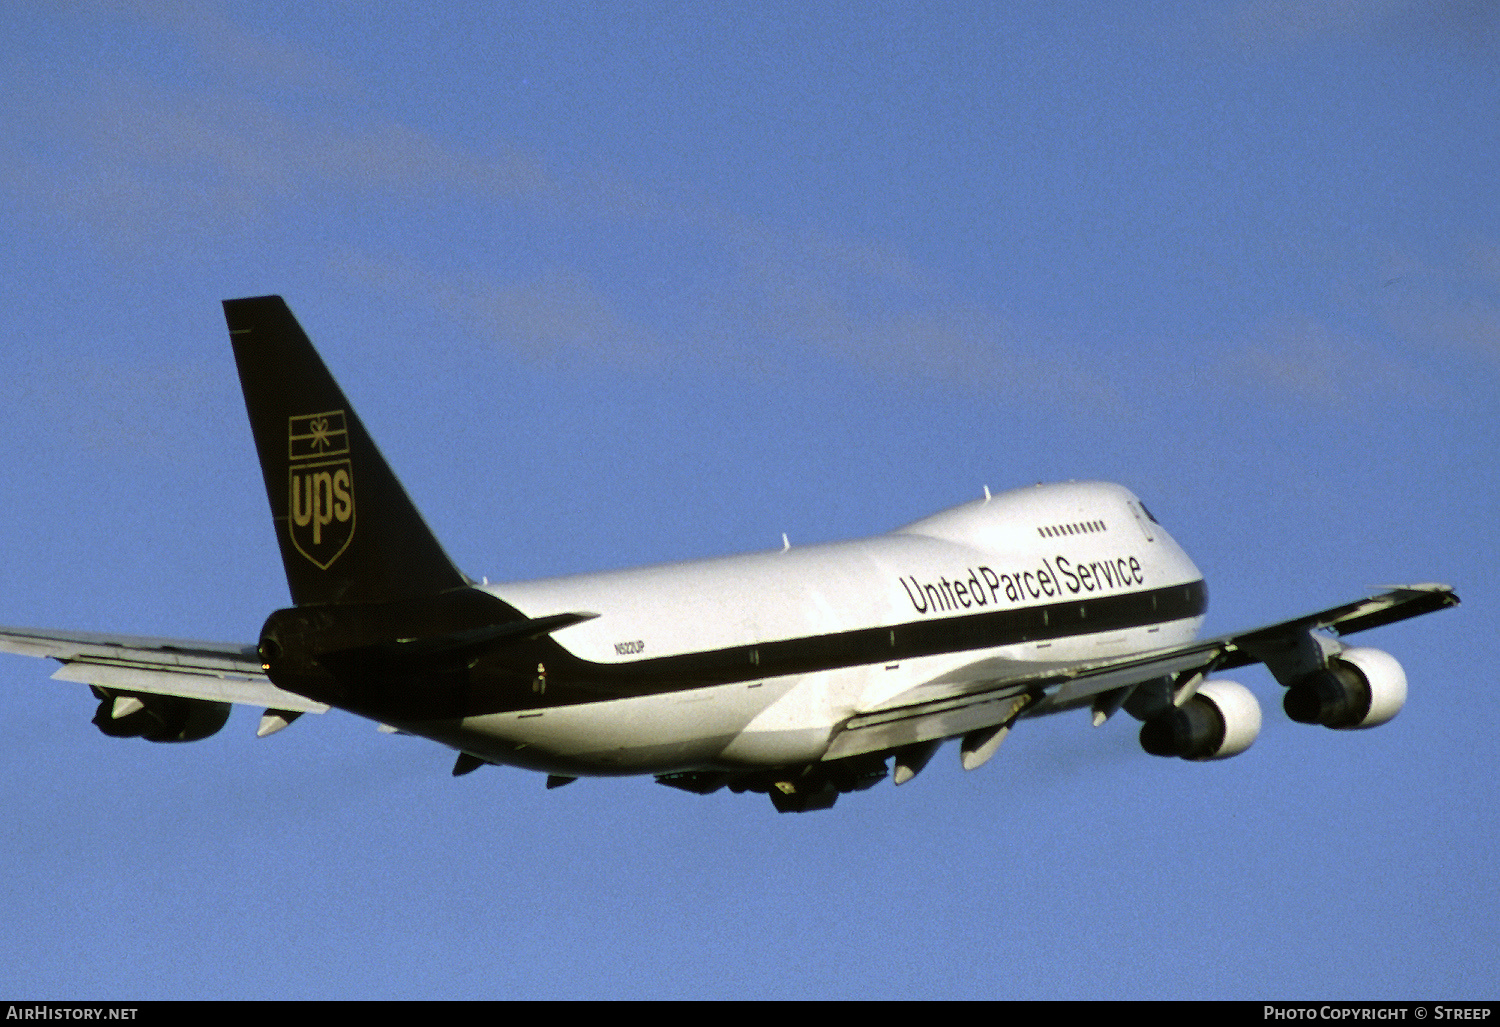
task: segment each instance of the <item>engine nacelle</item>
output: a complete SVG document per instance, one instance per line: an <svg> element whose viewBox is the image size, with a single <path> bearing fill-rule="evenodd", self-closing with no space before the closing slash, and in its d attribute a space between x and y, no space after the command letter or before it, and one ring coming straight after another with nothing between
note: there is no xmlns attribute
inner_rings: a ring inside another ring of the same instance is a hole
<svg viewBox="0 0 1500 1027"><path fill-rule="evenodd" d="M1193 697L1179 707L1175 707L1146 722L1140 731L1140 742L1144 750L1152 755L1171 756L1200 761L1227 758L1245 751L1257 738L1262 722L1261 710L1252 692L1238 683L1226 680L1212 680L1204 683Z"/></svg>
<svg viewBox="0 0 1500 1027"><path fill-rule="evenodd" d="M1396 659L1386 652L1371 648L1350 648L1329 659L1326 669L1309 675L1288 689L1283 705L1288 717L1300 723L1318 724L1337 729L1357 729L1377 726L1391 720L1403 707L1407 694L1407 683L1404 671Z"/></svg>
<svg viewBox="0 0 1500 1027"><path fill-rule="evenodd" d="M154 742L180 742L201 740L218 732L226 722L233 706L229 703L147 693L114 692L108 693L94 689L102 700L92 721L105 735L112 737L141 737ZM114 715L117 702L123 699L136 701L141 705L120 717Z"/></svg>

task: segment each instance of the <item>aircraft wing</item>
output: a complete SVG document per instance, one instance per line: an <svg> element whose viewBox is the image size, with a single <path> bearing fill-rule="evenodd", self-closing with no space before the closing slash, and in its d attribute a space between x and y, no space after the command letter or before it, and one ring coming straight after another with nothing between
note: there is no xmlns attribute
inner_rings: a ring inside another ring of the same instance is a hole
<svg viewBox="0 0 1500 1027"><path fill-rule="evenodd" d="M960 736L1006 725L1028 710L1054 709L1081 703L1102 693L1169 676L1182 680L1261 662L1311 631L1326 631L1342 636L1458 604L1459 599L1450 587L1436 583L1396 587L1373 596L1274 625L1139 654L1070 663L985 659L955 670L850 718L833 740L823 759L830 760Z"/></svg>
<svg viewBox="0 0 1500 1027"><path fill-rule="evenodd" d="M150 693L212 701L256 705L272 710L323 713L328 706L276 687L267 679L254 645L0 627L0 651L55 659L63 665L52 675L54 679L88 684L112 691Z"/></svg>

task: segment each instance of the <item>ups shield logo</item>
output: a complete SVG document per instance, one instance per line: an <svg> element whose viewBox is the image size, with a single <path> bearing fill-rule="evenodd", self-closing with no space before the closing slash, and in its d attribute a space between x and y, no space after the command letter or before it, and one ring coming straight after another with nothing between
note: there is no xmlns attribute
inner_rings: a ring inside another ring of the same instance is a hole
<svg viewBox="0 0 1500 1027"><path fill-rule="evenodd" d="M341 410L289 417L289 502L288 531L295 549L320 569L327 570L349 546L355 527L354 492L345 412Z"/></svg>

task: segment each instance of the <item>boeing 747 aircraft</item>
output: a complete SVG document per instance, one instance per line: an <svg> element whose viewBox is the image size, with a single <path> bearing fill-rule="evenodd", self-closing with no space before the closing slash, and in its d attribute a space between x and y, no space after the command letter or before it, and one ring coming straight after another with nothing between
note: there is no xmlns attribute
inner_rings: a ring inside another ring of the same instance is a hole
<svg viewBox="0 0 1500 1027"><path fill-rule="evenodd" d="M1141 721L1140 744L1150 754L1208 761L1243 753L1259 734L1261 709L1248 688L1210 675L1261 662L1286 689L1283 706L1292 720L1344 730L1383 725L1402 708L1408 688L1400 663L1381 650L1345 645L1347 635L1459 603L1447 585L1415 584L1255 630L1196 641L1207 595L1200 572L1136 496L1116 484L1070 482L992 494L870 539L514 584L478 584L456 568L433 536L281 297L267 296L223 303L293 604L270 614L256 644L230 644L45 630L0 629L0 650L57 660L56 679L89 684L99 704L92 722L108 736L194 741L220 731L235 702L263 707L258 735L271 735L303 715L338 708L456 749L455 776L489 763L543 772L551 788L583 776L641 774L689 792L761 792L782 812L829 808L841 793L914 778L946 740L956 740L966 770L985 764L1016 722L1088 706L1096 726L1121 709Z"/></svg>

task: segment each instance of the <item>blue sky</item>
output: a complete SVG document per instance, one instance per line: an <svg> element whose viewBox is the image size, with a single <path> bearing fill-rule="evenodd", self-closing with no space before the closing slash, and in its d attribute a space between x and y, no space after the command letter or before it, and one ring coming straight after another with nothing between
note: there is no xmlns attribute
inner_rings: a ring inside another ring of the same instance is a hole
<svg viewBox="0 0 1500 1027"><path fill-rule="evenodd" d="M519 579L873 534L994 489L1069 478L1117 480L1138 492L1206 573L1211 633L1281 620L1395 581L1449 581L1465 605L1361 637L1398 655L1412 682L1408 707L1384 729L1346 734L1290 724L1259 668L1236 675L1261 696L1267 725L1248 753L1210 766L1146 757L1126 716L1094 731L1083 713L1022 725L984 769L966 775L948 749L912 784L847 796L829 813L777 816L762 796L690 796L641 779L586 781L549 793L538 776L490 767L455 782L447 751L335 712L259 741L243 709L217 737L184 747L108 740L89 725L93 700L34 660L3 657L0 992L17 997L1203 997L1494 998L1500 950L1495 729L1497 438L1500 401L1500 12L1491 3L1252 0L1183 5L581 5L319 5L80 4L0 13L0 253L0 440L0 623L245 641L287 597L218 301L273 292L285 295L450 553L473 576Z"/></svg>

